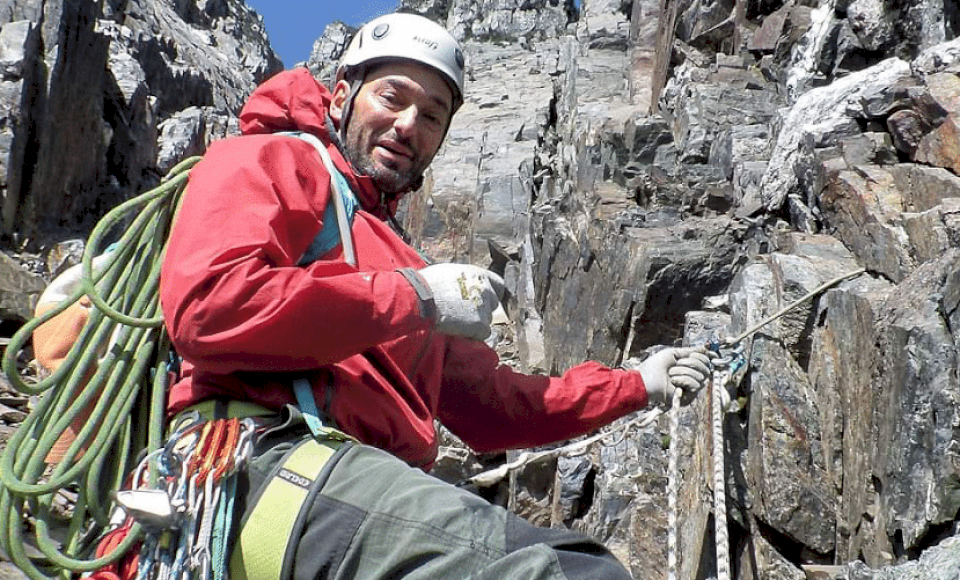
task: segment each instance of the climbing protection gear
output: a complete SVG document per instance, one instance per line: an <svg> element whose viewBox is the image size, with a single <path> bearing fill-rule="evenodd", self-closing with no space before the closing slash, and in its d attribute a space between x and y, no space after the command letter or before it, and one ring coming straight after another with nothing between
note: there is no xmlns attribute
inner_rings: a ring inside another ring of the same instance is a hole
<svg viewBox="0 0 960 580"><path fill-rule="evenodd" d="M496 309L505 290L505 284L502 278L491 271L472 265L447 263L428 266L418 271L433 297L437 321L436 329L443 333L481 340L490 336L493 313Z"/></svg>
<svg viewBox="0 0 960 580"><path fill-rule="evenodd" d="M396 13L374 19L359 30L345 52L339 64L336 75L337 81L350 77L360 71L361 78L370 67L379 63L400 59L414 61L430 67L440 73L453 92L453 107L451 115L462 105L464 90L464 55L458 42L447 30L427 18L412 14Z"/></svg>
<svg viewBox="0 0 960 580"><path fill-rule="evenodd" d="M124 203L107 214L93 230L83 254L80 284L58 305L24 325L13 337L3 356L3 370L15 389L29 395L40 395L38 403L8 443L0 459L0 544L13 563L32 579L41 580L96 570L117 561L137 540L141 529L137 524L111 550L90 557L92 540L110 524L109 491L119 489L135 455L142 449L160 450L170 349L163 330L158 298L159 271L167 234L190 169L200 158L192 157L174 167L160 186ZM32 385L19 374L17 357L35 329L77 303L84 295L92 302L89 319L63 361L51 375ZM132 221L102 264L102 271L95 271L94 260L111 229L132 214ZM78 421L82 426L56 466L48 465L48 457L60 438ZM75 497L67 509L69 524L65 540L61 543L51 538L51 523L63 519L59 497ZM35 517L32 542L25 535L27 514ZM26 545L35 544L42 556L28 555ZM135 405L143 405L148 412L131 413Z"/></svg>
<svg viewBox="0 0 960 580"><path fill-rule="evenodd" d="M683 403L688 404L705 385L710 375L710 356L705 348L683 347L685 348L664 348L640 362L630 358L623 362L623 367L641 372L650 403L657 406L664 406L670 402L676 390L680 390L683 395Z"/></svg>
<svg viewBox="0 0 960 580"><path fill-rule="evenodd" d="M230 531L233 520L233 507L237 486L237 473L251 456L253 437L258 424L252 419L231 418L203 421L195 412L196 420L182 421L163 448L147 455L140 463L133 476L131 489L118 492L115 500L129 518L143 526L144 533L137 569L137 580L183 579L221 580L225 577L226 557L230 547Z"/></svg>

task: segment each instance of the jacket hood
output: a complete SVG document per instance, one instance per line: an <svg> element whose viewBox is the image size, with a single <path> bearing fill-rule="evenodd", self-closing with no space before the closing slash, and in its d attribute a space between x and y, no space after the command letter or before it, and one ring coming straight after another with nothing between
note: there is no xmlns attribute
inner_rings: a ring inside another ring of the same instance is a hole
<svg viewBox="0 0 960 580"><path fill-rule="evenodd" d="M286 131L305 131L317 136L326 145L334 163L347 179L364 209L383 217L395 214L397 199L384 206L381 194L371 178L358 174L344 157L337 146L337 139L334 132L337 128L328 114L332 96L329 90L318 82L307 69L301 67L279 73L255 89L240 112L240 128L244 135L276 133Z"/></svg>

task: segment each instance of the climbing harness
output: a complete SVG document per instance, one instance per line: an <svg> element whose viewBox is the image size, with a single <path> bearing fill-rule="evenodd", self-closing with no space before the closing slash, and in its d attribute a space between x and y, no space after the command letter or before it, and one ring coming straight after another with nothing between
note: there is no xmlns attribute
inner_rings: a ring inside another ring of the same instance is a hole
<svg viewBox="0 0 960 580"><path fill-rule="evenodd" d="M716 355L712 362L712 372L707 390L711 398L710 405L712 436L712 474L715 548L717 580L728 580L731 576L729 548L729 531L727 525L725 461L723 429L724 413L737 412L738 406L731 399L731 388L738 383L747 363L744 353L743 341L774 321L821 293L843 281L865 273L866 269L858 269L828 281L736 336L722 341L718 339L711 341L707 347ZM676 580L677 574L679 528L677 518L677 501L679 482L678 460L679 456L679 418L681 389L675 389L670 412L670 438L671 446L668 461L668 534L667 575L669 580Z"/></svg>
<svg viewBox="0 0 960 580"><path fill-rule="evenodd" d="M346 445L350 445L353 441L344 434L331 429L326 437L304 439L285 457L280 467L269 480L244 522L234 544L230 564L230 576L232 580L280 580L292 577L292 569L297 542L292 540L300 537L311 505L334 465L333 457Z"/></svg>
<svg viewBox="0 0 960 580"><path fill-rule="evenodd" d="M3 356L3 370L15 389L29 395L39 395L37 406L13 435L0 458L0 547L30 579L41 580L100 569L117 561L135 542L141 529L135 525L108 549L89 557L94 539L110 525L109 490L119 489L135 455L142 449L160 449L170 351L162 326L157 295L159 272L167 235L190 168L200 158L194 157L174 166L161 185L114 208L95 227L84 250L81 283L62 303L24 325L12 338ZM63 312L86 294L93 304L86 324L61 365L49 376L31 385L20 376L16 358L37 327ZM129 218L130 223L101 267L94 271L93 259L114 227ZM56 465L47 464L51 451L71 425L82 425ZM51 525L58 520L67 522L66 538L62 543L51 536ZM33 544L41 555L28 554L27 546ZM149 412L131 412L139 404ZM63 497L75 497L64 505ZM101 356L101 345L108 346Z"/></svg>

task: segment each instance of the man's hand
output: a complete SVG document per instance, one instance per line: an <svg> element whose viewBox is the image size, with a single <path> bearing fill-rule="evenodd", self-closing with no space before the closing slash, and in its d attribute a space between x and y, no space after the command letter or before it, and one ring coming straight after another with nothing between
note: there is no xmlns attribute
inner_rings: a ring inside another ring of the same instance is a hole
<svg viewBox="0 0 960 580"><path fill-rule="evenodd" d="M681 403L686 405L693 401L696 395L705 385L711 375L710 357L706 348L666 348L652 355L641 362L636 359L627 359L622 365L626 368L639 371L644 382L650 404L660 406L670 406L675 389L682 389Z"/></svg>
<svg viewBox="0 0 960 580"><path fill-rule="evenodd" d="M496 309L505 290L504 280L496 274L477 266L453 263L432 265L422 269L418 273L432 292L437 314L437 330L444 333L480 340L487 338L491 332L492 315Z"/></svg>

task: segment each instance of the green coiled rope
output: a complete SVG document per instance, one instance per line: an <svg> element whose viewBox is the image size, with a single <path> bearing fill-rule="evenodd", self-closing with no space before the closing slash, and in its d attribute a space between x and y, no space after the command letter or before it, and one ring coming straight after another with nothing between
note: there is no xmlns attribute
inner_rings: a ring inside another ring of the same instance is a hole
<svg viewBox="0 0 960 580"><path fill-rule="evenodd" d="M2 368L12 385L23 394L40 395L38 404L11 438L0 458L0 548L31 580L69 578L76 573L92 571L115 562L139 540L140 530L136 524L120 545L102 558L93 557L94 542L109 524L112 492L119 489L141 450L161 447L169 347L159 306L159 275L167 237L191 168L201 158L193 156L174 167L159 186L114 208L97 223L85 246L80 287L57 306L22 326L11 340L3 355ZM18 366L18 355L36 329L87 295L92 303L89 319L58 370L34 384L22 379ZM90 413L59 463L50 466L45 460L62 434L84 413ZM126 218L131 221L100 268L95 271L92 258L100 252L105 237ZM75 497L66 514L57 497ZM55 537L54 530L66 528L66 534Z"/></svg>

